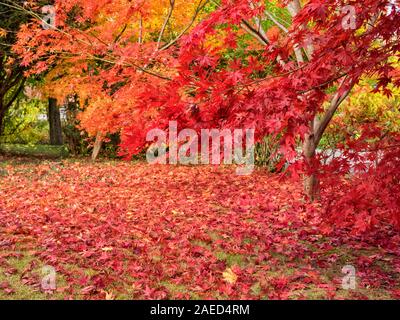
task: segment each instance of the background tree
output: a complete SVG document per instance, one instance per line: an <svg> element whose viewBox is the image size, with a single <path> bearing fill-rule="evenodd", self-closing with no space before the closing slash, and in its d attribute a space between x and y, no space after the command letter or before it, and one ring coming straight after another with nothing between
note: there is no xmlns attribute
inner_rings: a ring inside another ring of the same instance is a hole
<svg viewBox="0 0 400 320"><path fill-rule="evenodd" d="M14 48L23 58L23 64L31 66L30 74L40 74L46 71L46 92L62 101L68 94L79 94L79 99L82 103L83 112L79 116L80 126L92 137L96 137L95 151L100 149L100 144L107 134L116 134L132 120L134 123L135 106L139 95L147 90L147 84L156 87L169 79L176 71L177 44L184 34L191 29L197 21L207 1L203 0L184 1L180 0L134 1L111 1L55 1L55 5L57 16L55 29L45 30L41 28L40 16L31 8L22 8L35 18L21 29L19 42Z"/></svg>
<svg viewBox="0 0 400 320"><path fill-rule="evenodd" d="M53 145L63 145L62 127L61 123L61 119L60 110L57 104L57 99L53 98L49 98L48 101L48 116L50 132L50 144Z"/></svg>
<svg viewBox="0 0 400 320"><path fill-rule="evenodd" d="M24 76L24 68L21 64L21 58L12 51L12 46L17 42L17 33L21 25L29 21L30 17L25 12L18 9L10 3L4 3L0 2L0 136L3 136L5 124L4 122L8 111L14 106L16 100L22 91L26 80ZM21 6L22 6L25 1L17 0L12 2Z"/></svg>

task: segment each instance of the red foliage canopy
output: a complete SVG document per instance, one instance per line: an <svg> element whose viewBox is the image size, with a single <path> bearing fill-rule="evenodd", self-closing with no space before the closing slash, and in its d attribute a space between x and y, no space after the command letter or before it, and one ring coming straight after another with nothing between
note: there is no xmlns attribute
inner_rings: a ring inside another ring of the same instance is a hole
<svg viewBox="0 0 400 320"><path fill-rule="evenodd" d="M286 161L297 157L296 147L299 140L304 142L304 153L307 160L305 169L326 179L338 174L364 171L366 176L344 196L327 191L322 199L336 208L329 215L346 226L352 223L354 213L361 217L356 225L359 230L369 229L376 219L398 222L400 207L398 196L400 150L397 135L384 133L380 128L364 128L362 137L346 142L341 160L332 162L321 170L316 169L316 149L334 113L355 85L365 76L377 79L376 89L389 94L388 84L399 86L400 80L392 62L399 59L400 10L398 1L386 0L367 0L350 2L343 0L309 0L303 5L299 0L279 1L279 5L287 8L293 19L290 27L280 24L261 0L224 0L192 30L186 35L160 45L160 37L144 42L131 43L130 36L118 36L125 23L143 14L143 1L133 1L122 13L127 19L114 20L110 26L99 18L103 12L115 13L110 1L55 1L60 16L57 29L42 31L34 27L22 29L16 51L25 56L24 63L36 65L36 71L41 71L60 56L85 67L81 76L105 102L106 97L109 119L96 117L97 111L90 113L88 125L95 123L98 131L114 131L122 129L122 147L125 154L132 155L146 147L145 135L152 128L167 128L169 120L177 120L180 127L203 128L255 128L258 140L268 134L281 137L281 151ZM88 74L89 62L105 63L97 76ZM274 22L275 27L266 31L261 17ZM82 10L75 10L75 24L70 22L71 16L65 13L77 7ZM365 156L370 161L359 166L356 161ZM342 188L340 179L336 178L333 188ZM298 165L292 167L292 172L300 174ZM360 199L365 192L370 200L366 201ZM121 0L115 9L127 4ZM86 30L84 23L95 24Z"/></svg>

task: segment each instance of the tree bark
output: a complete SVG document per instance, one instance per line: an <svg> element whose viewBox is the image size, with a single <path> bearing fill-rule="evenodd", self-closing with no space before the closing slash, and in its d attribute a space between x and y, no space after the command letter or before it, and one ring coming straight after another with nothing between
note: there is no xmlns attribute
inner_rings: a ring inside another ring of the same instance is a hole
<svg viewBox="0 0 400 320"><path fill-rule="evenodd" d="M306 163L311 171L311 173L304 178L304 189L306 194L312 202L320 197L320 188L319 181L316 170L317 170L315 163L315 159L317 144L315 140L315 135L313 133L306 136L303 147L303 152L305 157Z"/></svg>
<svg viewBox="0 0 400 320"><path fill-rule="evenodd" d="M96 138L92 154L92 159L94 162L97 158L100 152L102 145L102 137L100 133L98 133L96 137Z"/></svg>
<svg viewBox="0 0 400 320"><path fill-rule="evenodd" d="M64 143L67 144L72 155L78 155L83 153L83 138L79 129L78 128L79 121L77 119L77 115L80 108L78 95L69 95L67 100L66 109L66 123L64 129Z"/></svg>
<svg viewBox="0 0 400 320"><path fill-rule="evenodd" d="M3 110L3 108L1 104L0 105L0 137L2 137L4 132L4 122L5 114L5 110Z"/></svg>
<svg viewBox="0 0 400 320"><path fill-rule="evenodd" d="M61 121L60 110L57 106L57 100L53 98L49 98L48 118L50 127L50 144L53 145L63 145L62 129L61 125Z"/></svg>

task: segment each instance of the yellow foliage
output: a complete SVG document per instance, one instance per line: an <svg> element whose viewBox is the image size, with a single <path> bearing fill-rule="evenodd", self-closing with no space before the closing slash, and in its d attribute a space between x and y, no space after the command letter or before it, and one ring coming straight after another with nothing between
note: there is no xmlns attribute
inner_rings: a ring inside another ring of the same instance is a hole
<svg viewBox="0 0 400 320"><path fill-rule="evenodd" d="M400 88L393 86L389 86L393 95L390 97L380 92L376 93L372 93L373 88L365 79L360 85L355 88L353 93L349 99L342 105L340 116L344 121L352 123L378 123L391 132L400 132Z"/></svg>
<svg viewBox="0 0 400 320"><path fill-rule="evenodd" d="M231 268L227 268L223 273L223 277L224 281L228 282L230 284L235 284L237 281L238 277L235 273Z"/></svg>

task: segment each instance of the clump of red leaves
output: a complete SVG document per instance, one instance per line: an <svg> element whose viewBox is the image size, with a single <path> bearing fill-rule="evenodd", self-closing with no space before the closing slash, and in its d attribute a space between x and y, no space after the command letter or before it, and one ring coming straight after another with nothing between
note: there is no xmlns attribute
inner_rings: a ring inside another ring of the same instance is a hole
<svg viewBox="0 0 400 320"><path fill-rule="evenodd" d="M361 234L373 230L378 230L386 225L390 225L399 230L400 226L400 169L399 165L400 155L400 137L396 134L391 141L386 142L382 140L375 144L375 152L356 152L349 150L344 152L346 158L333 160L327 167L327 173L324 177L324 191L323 195L324 211L323 217L325 224L324 229L343 228L350 228L353 234ZM366 138L350 143L352 148L358 143L363 147L368 144L369 132L365 133ZM371 125L368 131L376 130Z"/></svg>
<svg viewBox="0 0 400 320"><path fill-rule="evenodd" d="M380 246L379 254L361 256L354 262L361 277L360 286L394 290L400 265L399 235L393 232L390 239L383 232L368 238L350 238L345 232L325 239L317 230L320 208L308 208L302 197L301 188L259 170L249 177L236 176L234 168L212 167L151 166L144 164L99 164L60 162L50 162L37 165L7 166L0 179L0 244L8 250L23 249L33 253L45 263L54 266L69 283L63 290L68 298L78 295L93 299L102 298L107 290L120 293L127 292L131 298L141 299L198 297L203 298L249 299L268 298L305 298L304 291L311 287L326 291L326 297L333 298L340 289L340 270L347 260L334 250L345 243L350 250L365 249ZM394 271L385 272L374 264L382 259L390 263ZM321 275L326 267L336 271L330 280ZM278 272L284 268L291 269L290 273Z"/></svg>

